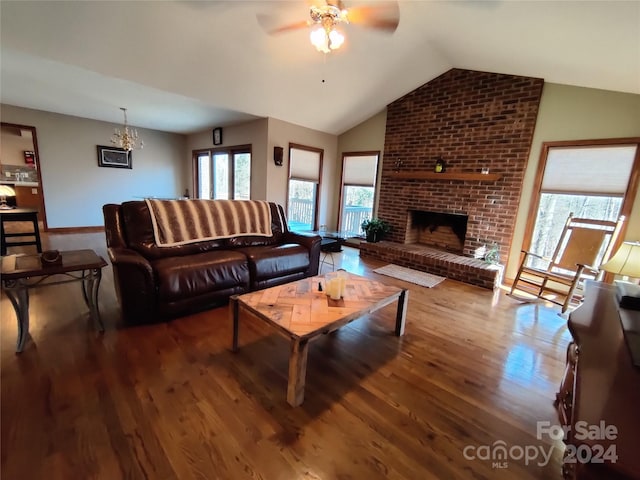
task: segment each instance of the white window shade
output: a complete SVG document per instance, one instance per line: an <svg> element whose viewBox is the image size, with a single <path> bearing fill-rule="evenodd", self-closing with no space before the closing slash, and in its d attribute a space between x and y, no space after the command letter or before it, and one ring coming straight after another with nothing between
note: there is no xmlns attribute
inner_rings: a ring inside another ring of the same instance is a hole
<svg viewBox="0 0 640 480"><path fill-rule="evenodd" d="M378 156L374 155L375 156L345 156L344 163L343 182L345 185L364 186L375 186L375 180Z"/></svg>
<svg viewBox="0 0 640 480"><path fill-rule="evenodd" d="M625 195L631 173L636 152L636 146L609 146L611 147L551 148L548 153L541 191L546 192L569 193L584 193L618 195Z"/></svg>
<svg viewBox="0 0 640 480"><path fill-rule="evenodd" d="M300 180L312 181L318 183L320 179L320 173L321 153L319 152L299 149L291 147L290 150L290 178Z"/></svg>

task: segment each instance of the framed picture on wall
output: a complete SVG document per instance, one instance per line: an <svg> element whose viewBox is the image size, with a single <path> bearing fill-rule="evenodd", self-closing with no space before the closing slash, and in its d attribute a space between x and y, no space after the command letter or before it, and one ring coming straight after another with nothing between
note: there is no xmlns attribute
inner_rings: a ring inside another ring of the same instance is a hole
<svg viewBox="0 0 640 480"><path fill-rule="evenodd" d="M223 143L222 136L222 127L218 127L213 129L213 144L216 145L220 145Z"/></svg>
<svg viewBox="0 0 640 480"><path fill-rule="evenodd" d="M98 166L101 167L127 168L132 170L132 153L123 149L115 147L102 146L98 145L97 147L98 157Z"/></svg>
<svg viewBox="0 0 640 480"><path fill-rule="evenodd" d="M24 158L26 166L35 167L35 152L33 151L24 151Z"/></svg>

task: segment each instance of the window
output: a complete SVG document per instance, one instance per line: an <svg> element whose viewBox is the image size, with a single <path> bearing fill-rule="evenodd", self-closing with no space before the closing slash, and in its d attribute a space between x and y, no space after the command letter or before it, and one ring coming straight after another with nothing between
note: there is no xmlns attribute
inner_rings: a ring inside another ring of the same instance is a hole
<svg viewBox="0 0 640 480"><path fill-rule="evenodd" d="M229 154L226 152L216 152L213 156L213 186L212 199L230 199L229 192L230 177L229 162Z"/></svg>
<svg viewBox="0 0 640 480"><path fill-rule="evenodd" d="M212 199L211 172L211 161L210 163L211 156L209 151L197 153L196 176L197 189L196 192L196 198L205 199Z"/></svg>
<svg viewBox="0 0 640 480"><path fill-rule="evenodd" d="M196 164L195 174L197 199L250 199L251 169L251 146L241 146L228 149L214 149L195 152Z"/></svg>
<svg viewBox="0 0 640 480"><path fill-rule="evenodd" d="M376 178L379 156L379 152L354 152L343 154L341 198L339 221L339 231L349 232L353 237L361 234L361 225L364 220L372 218L373 210Z"/></svg>
<svg viewBox="0 0 640 480"><path fill-rule="evenodd" d="M233 184L234 198L237 199L249 200L251 197L251 154L248 152L235 152L233 155L233 163L234 167Z"/></svg>
<svg viewBox="0 0 640 480"><path fill-rule="evenodd" d="M323 150L294 144L289 145L289 163L290 169L289 174L287 211L288 223L290 230L317 230L317 221L319 202L319 191L321 180Z"/></svg>
<svg viewBox="0 0 640 480"><path fill-rule="evenodd" d="M619 140L584 142L557 142L544 144L538 175L538 183L527 230L532 233L528 236L529 244L525 249L544 256L552 255L569 213L573 213L574 217L616 221L621 214L628 217L637 187L637 181L631 173L640 166L639 141ZM540 259L532 259L530 266L536 267Z"/></svg>

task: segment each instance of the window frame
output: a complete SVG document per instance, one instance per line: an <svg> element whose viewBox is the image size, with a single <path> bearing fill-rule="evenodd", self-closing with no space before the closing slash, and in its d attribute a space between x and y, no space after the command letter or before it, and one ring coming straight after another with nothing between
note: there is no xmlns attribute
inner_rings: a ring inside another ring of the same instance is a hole
<svg viewBox="0 0 640 480"><path fill-rule="evenodd" d="M319 155L319 162L318 181L316 185L317 190L315 196L314 215L312 228L313 232L318 230L318 224L319 210L321 195L323 164L324 149L293 143L289 143L289 151L288 174L286 192L286 196L285 211L288 219L289 215L288 207L289 205L290 181L294 180L312 182L312 180L305 178L292 177L291 174L291 150L295 149L318 153Z"/></svg>
<svg viewBox="0 0 640 480"><path fill-rule="evenodd" d="M342 152L341 174L339 198L338 223L338 230L342 232L343 224L343 220L342 215L343 211L344 191L346 186L354 186L369 187L369 185L344 184L345 166L346 157L371 156L377 156L376 165L376 170L374 174L373 195L372 218L374 217L375 211L377 192L377 185L379 180L378 176L380 168L380 158L381 152L379 151L368 151L346 152Z"/></svg>
<svg viewBox="0 0 640 480"><path fill-rule="evenodd" d="M200 192L199 183L200 174L199 157L206 154L208 158L210 166L212 162L212 157L210 149L201 150L193 150L192 153L192 191L193 193L192 198L201 198L199 192ZM211 174L209 177L211 178Z"/></svg>
<svg viewBox="0 0 640 480"><path fill-rule="evenodd" d="M626 138L578 140L543 142L533 186L527 220L524 233L522 249L526 251L530 248L541 198L542 190L542 184L548 156L550 149L557 148L593 148L610 146L635 145L636 149L635 157L619 215L624 215L626 220L622 226L620 234L612 251L614 252L623 241L628 221L638 190L638 185L640 178L640 137L629 137Z"/></svg>
<svg viewBox="0 0 640 480"><path fill-rule="evenodd" d="M234 146L199 149L192 151L192 188L194 193L193 198L201 198L197 196L199 191L198 184L199 173L198 157L202 154L208 154L211 167L211 186L215 189L214 173L215 175L215 167L212 162L216 154L226 154L229 159L228 190L230 193L231 199L235 199L235 190L234 186L235 174L235 155L240 154L250 154L250 198L253 198L251 183L253 164L252 145L249 144Z"/></svg>

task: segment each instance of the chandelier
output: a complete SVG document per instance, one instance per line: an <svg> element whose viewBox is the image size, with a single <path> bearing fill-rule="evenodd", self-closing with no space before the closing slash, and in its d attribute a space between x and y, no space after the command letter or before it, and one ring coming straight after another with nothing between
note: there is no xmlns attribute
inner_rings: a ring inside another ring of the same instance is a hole
<svg viewBox="0 0 640 480"><path fill-rule="evenodd" d="M313 22L318 25L310 32L310 40L317 50L323 53L328 53L339 48L344 42L344 37L336 28L336 23L349 23L346 10L342 10L336 6L328 4L320 7L312 6L310 10L310 15Z"/></svg>
<svg viewBox="0 0 640 480"><path fill-rule="evenodd" d="M124 129L122 132L120 129L116 128L114 133L111 138L111 143L127 151L130 151L134 149L142 149L145 143L139 137L136 129L130 129L128 125L127 116L127 108L119 108L123 111L124 117Z"/></svg>

